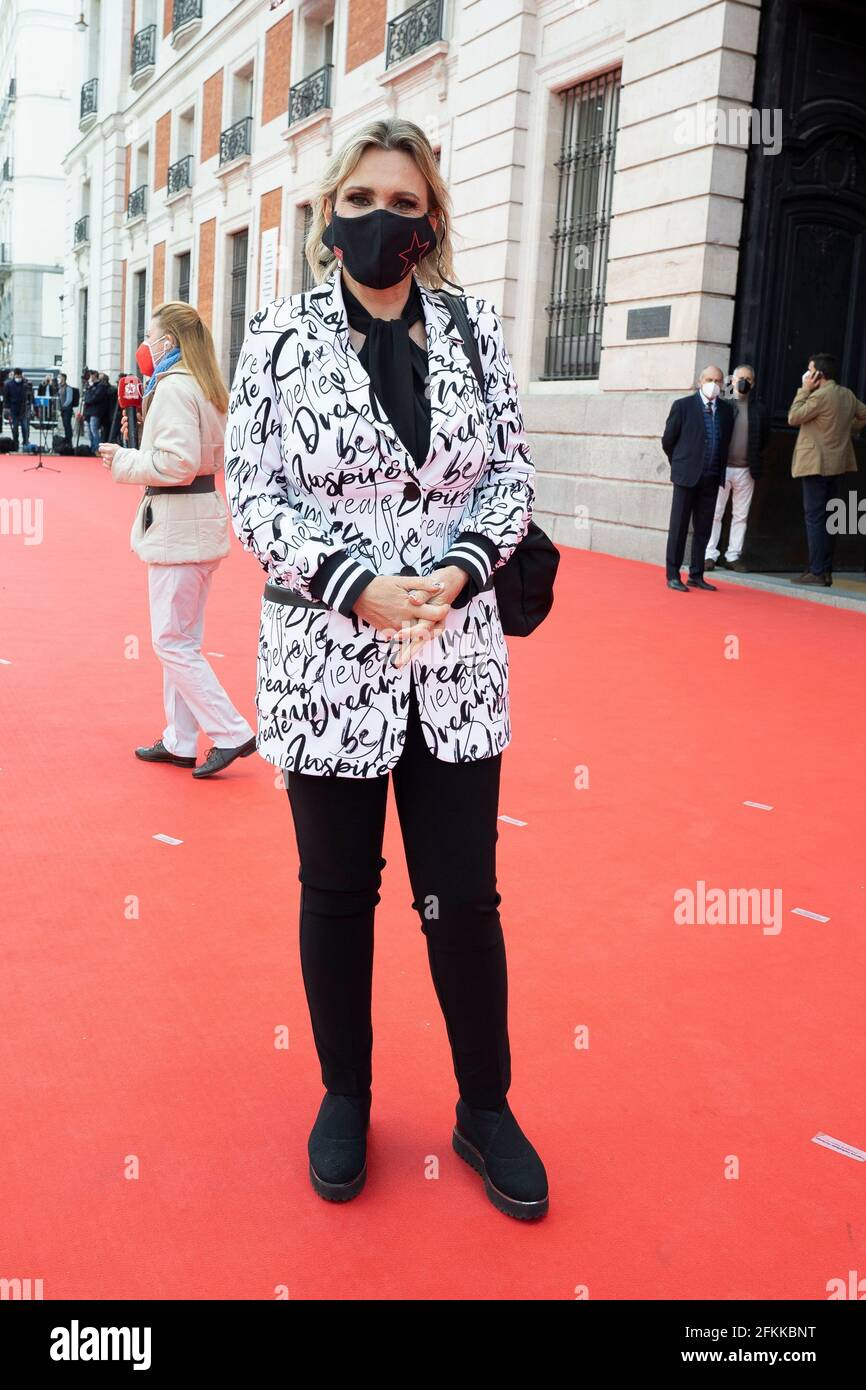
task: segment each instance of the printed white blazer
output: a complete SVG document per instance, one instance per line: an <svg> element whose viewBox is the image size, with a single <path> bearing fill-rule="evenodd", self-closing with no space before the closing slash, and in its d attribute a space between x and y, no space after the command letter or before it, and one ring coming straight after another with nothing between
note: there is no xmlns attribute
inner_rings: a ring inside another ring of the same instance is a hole
<svg viewBox="0 0 866 1390"><path fill-rule="evenodd" d="M527 533L534 499L534 471L499 315L488 300L467 296L465 302L486 374L484 399L447 305L420 283L430 364L431 448L418 469L372 393L370 379L351 345L338 267L318 288L273 301L250 320L232 384L225 444L225 483L233 525L242 544L257 556L270 581L327 606L316 609L263 599L258 660L258 752L276 766L304 773L359 778L385 776L398 762L406 736L410 683L414 681L424 739L434 757L452 763L489 758L511 743L507 651L494 590L483 587ZM376 574L429 574L445 564L457 564L471 576L449 611L443 633L428 640L400 670L393 665L394 647L351 610L359 594Z"/></svg>

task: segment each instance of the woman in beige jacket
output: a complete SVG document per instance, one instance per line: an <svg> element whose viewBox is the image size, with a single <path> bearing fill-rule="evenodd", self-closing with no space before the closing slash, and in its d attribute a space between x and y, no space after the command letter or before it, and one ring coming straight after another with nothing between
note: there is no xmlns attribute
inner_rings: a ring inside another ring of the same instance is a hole
<svg viewBox="0 0 866 1390"><path fill-rule="evenodd" d="M137 357L146 375L141 445L138 449L101 444L99 452L116 482L146 485L130 532L132 549L147 563L153 647L163 666L166 728L154 745L135 749L138 758L193 769L195 778L212 776L235 759L255 752L256 738L251 726L233 705L201 651L205 606L213 575L230 548L228 512L222 495L215 485L215 474L222 468L228 394L218 368L211 334L192 305L170 301L156 310ZM214 743L204 763L196 769L196 747L199 727ZM129 437L124 418L123 437Z"/></svg>

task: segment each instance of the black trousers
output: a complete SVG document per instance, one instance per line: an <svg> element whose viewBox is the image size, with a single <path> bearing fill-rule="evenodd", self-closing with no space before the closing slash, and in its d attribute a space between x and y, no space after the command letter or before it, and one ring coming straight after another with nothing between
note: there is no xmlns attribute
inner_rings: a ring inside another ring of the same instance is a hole
<svg viewBox="0 0 866 1390"><path fill-rule="evenodd" d="M389 779L393 785L415 910L419 916L435 990L444 1018L460 1095L471 1107L501 1109L512 1081L507 1021L507 965L496 883L496 850L501 754L479 761L453 764L435 759L424 743L413 680L406 740L398 764L384 777L357 779L286 772L285 779L297 838L301 880L300 949L303 978L323 1083L330 1092L369 1098L372 1085L372 1041L371 1002L375 908L380 900L383 838Z"/></svg>
<svg viewBox="0 0 866 1390"><path fill-rule="evenodd" d="M693 536L689 570L691 578L700 578L704 570L705 554L710 535L720 483L720 475L704 475L693 487L674 483L666 557L667 578L677 578L682 567L690 520L693 527Z"/></svg>
<svg viewBox="0 0 866 1390"><path fill-rule="evenodd" d="M832 564L834 552L835 532L830 528L827 508L829 503L844 496L847 475L807 475L802 478L804 507L809 555L809 570L816 575L824 575L832 572Z"/></svg>

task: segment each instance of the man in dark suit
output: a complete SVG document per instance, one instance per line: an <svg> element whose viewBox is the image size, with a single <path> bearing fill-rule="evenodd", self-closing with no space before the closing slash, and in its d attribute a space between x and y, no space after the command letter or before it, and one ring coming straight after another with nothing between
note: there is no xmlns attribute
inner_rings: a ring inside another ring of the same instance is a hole
<svg viewBox="0 0 866 1390"><path fill-rule="evenodd" d="M703 576L705 557L720 485L725 473L728 450L734 426L734 410L730 403L718 398L724 378L719 366L707 366L700 375L698 391L673 401L662 438L662 448L670 463L673 492L666 559L668 588L688 592L680 577L690 520L693 527L693 536L688 587L715 591L717 586L707 583Z"/></svg>

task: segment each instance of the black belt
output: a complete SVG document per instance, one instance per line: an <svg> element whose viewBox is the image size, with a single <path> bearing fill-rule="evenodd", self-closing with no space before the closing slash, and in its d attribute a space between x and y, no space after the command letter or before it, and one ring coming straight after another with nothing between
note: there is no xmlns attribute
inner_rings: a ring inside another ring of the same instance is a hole
<svg viewBox="0 0 866 1390"><path fill-rule="evenodd" d="M148 496L184 493L202 493L215 491L215 474L200 474L190 484L170 486L147 486L144 494Z"/></svg>
<svg viewBox="0 0 866 1390"><path fill-rule="evenodd" d="M321 601L308 600L303 596L296 592L283 586L267 582L264 591L264 596L266 600L278 602L284 604L324 610L329 606Z"/></svg>

